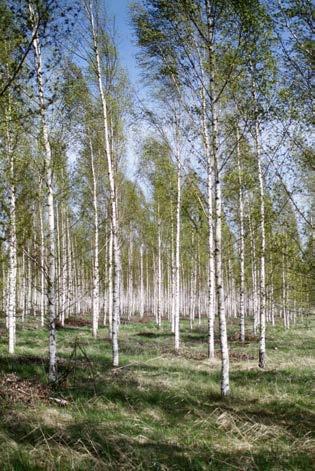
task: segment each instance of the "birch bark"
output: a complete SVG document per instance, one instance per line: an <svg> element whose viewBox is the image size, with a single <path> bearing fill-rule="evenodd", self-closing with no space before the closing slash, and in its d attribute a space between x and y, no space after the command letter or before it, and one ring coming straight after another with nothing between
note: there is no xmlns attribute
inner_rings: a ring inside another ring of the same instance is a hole
<svg viewBox="0 0 315 471"><path fill-rule="evenodd" d="M97 187L95 167L95 160L93 148L91 139L89 139L90 156L91 162L92 184L93 212L94 220L93 219L94 231L94 241L93 276L92 301L92 329L93 337L96 338L97 337L99 317L99 312L100 300L99 295L100 291L99 282L99 227L98 208L97 191Z"/></svg>
<svg viewBox="0 0 315 471"><path fill-rule="evenodd" d="M16 206L15 177L15 173L14 156L11 143L11 138L9 128L9 119L6 115L7 133L7 154L9 158L9 256L8 279L8 298L7 313L9 341L8 342L8 349L9 353L13 354L15 349L16 317L17 291L17 248L16 225Z"/></svg>
<svg viewBox="0 0 315 471"><path fill-rule="evenodd" d="M208 358L212 360L215 356L214 339L215 303L215 292L216 288L215 284L216 280L215 275L215 261L214 238L213 196L214 180L214 163L210 145L208 129L206 119L206 104L204 87L202 85L202 122L203 138L207 161L207 213L208 235L208 316Z"/></svg>
<svg viewBox="0 0 315 471"><path fill-rule="evenodd" d="M178 352L180 347L180 281L180 242L181 220L181 165L179 153L178 148L176 152L177 156L177 191L176 214L176 225L175 248L174 280L175 282L174 305L174 323L175 345L175 352Z"/></svg>
<svg viewBox="0 0 315 471"><path fill-rule="evenodd" d="M265 272L266 274L265 265L266 239L265 230L265 195L261 159L262 161L260 138L260 131L258 122L256 118L255 127L255 137L256 153L258 169L259 186L260 204L260 224L261 242L260 265L260 296L259 319L260 324L259 351L259 367L264 369L266 361L266 347L265 343L266 319L266 283Z"/></svg>
<svg viewBox="0 0 315 471"><path fill-rule="evenodd" d="M44 235L43 212L41 206L39 209L40 235L40 313L41 325L43 328L45 321L45 242Z"/></svg>
<svg viewBox="0 0 315 471"><path fill-rule="evenodd" d="M161 251L161 228L160 209L158 205L158 222L157 220L158 226L158 259L157 264L158 278L157 309L157 324L159 328L161 327L162 311L161 313L162 307L162 272Z"/></svg>
<svg viewBox="0 0 315 471"><path fill-rule="evenodd" d="M139 308L140 314L140 315L141 320L144 316L144 273L143 258L143 254L144 248L142 243L140 246L140 310Z"/></svg>
<svg viewBox="0 0 315 471"><path fill-rule="evenodd" d="M216 308L219 319L221 358L221 396L227 396L230 390L229 385L229 355L227 337L226 318L224 297L223 284L222 251L222 200L219 161L218 128L218 121L217 98L215 88L215 69L213 43L214 35L214 27L209 0L205 0L206 4L208 33L208 57L210 74L209 75L209 90L211 101L211 120L212 142L212 150L214 174L214 203L215 201L214 216L215 274L216 282Z"/></svg>
<svg viewBox="0 0 315 471"><path fill-rule="evenodd" d="M46 108L44 88L43 77L42 58L40 40L36 26L36 18L33 6L30 2L29 6L31 19L33 27L33 45L35 56L35 73L37 82L41 121L45 155L46 182L47 188L48 235L48 248L47 263L48 267L47 274L47 293L49 324L49 380L54 383L57 379L57 354L56 331L56 265L55 232L54 194L53 183L52 153L49 138L46 116Z"/></svg>
<svg viewBox="0 0 315 471"><path fill-rule="evenodd" d="M115 180L113 159L110 142L110 134L108 116L108 107L103 85L103 79L98 42L98 36L92 3L90 1L88 12L90 18L91 28L96 65L96 72L102 107L103 121L103 132L104 136L105 152L107 160L108 174L110 194L111 220L113 240L113 305L112 328L112 362L114 367L119 365L118 329L120 313L120 301L119 297L120 291L120 273L121 269L120 260L120 253L118 229L117 207L116 198L116 184Z"/></svg>
<svg viewBox="0 0 315 471"><path fill-rule="evenodd" d="M237 142L237 163L238 169L239 191L239 207L240 229L240 285L239 300L240 314L239 312L240 320L240 338L241 342L245 342L245 304L244 300L245 292L245 244L244 221L244 204L243 189L242 174L240 150L240 137L238 127L237 128L236 136Z"/></svg>

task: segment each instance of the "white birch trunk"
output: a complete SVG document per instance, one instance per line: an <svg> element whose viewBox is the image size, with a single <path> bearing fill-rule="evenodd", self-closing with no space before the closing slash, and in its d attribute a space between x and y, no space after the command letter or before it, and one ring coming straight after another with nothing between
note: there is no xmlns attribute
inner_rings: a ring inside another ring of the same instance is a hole
<svg viewBox="0 0 315 471"><path fill-rule="evenodd" d="M133 291L133 269L132 265L133 259L133 241L132 232L130 228L129 242L128 259L127 287L127 315L128 321L133 314L133 300L134 296Z"/></svg>
<svg viewBox="0 0 315 471"><path fill-rule="evenodd" d="M113 312L113 237L112 228L110 227L109 243L108 260L108 321L109 333L109 337L112 338L112 334Z"/></svg>
<svg viewBox="0 0 315 471"><path fill-rule="evenodd" d="M176 214L176 226L175 249L175 260L174 269L175 287L174 300L174 323L175 345L175 352L178 352L180 347L180 281L180 242L181 220L181 166L180 157L177 149L177 154L176 158L177 162L177 191Z"/></svg>
<svg viewBox="0 0 315 471"><path fill-rule="evenodd" d="M216 280L215 273L215 253L214 246L213 201L214 175L214 164L210 146L208 128L206 122L206 110L205 91L202 86L202 122L203 138L207 161L207 212L208 234L208 306L207 310L208 314L208 358L212 360L215 356L214 339L215 304L215 291L216 289L215 284Z"/></svg>
<svg viewBox="0 0 315 471"><path fill-rule="evenodd" d="M40 41L36 29L36 20L34 10L31 4L29 4L34 37L33 44L35 55L35 73L37 81L40 110L43 138L45 153L45 160L47 195L48 229L48 246L47 263L48 267L47 274L47 294L49 322L49 380L54 383L57 379L57 355L56 332L56 265L55 234L54 194L53 181L52 154L48 134L48 128L46 120L46 107L44 91L42 64Z"/></svg>
<svg viewBox="0 0 315 471"><path fill-rule="evenodd" d="M94 219L93 218L94 230L94 244L93 248L94 252L93 267L93 277L92 300L92 329L93 337L96 338L97 337L99 317L99 310L100 302L99 295L100 291L99 282L99 229L98 212L97 189L96 174L95 169L94 154L91 139L89 139L90 155L91 162L92 182L93 213Z"/></svg>
<svg viewBox="0 0 315 471"><path fill-rule="evenodd" d="M240 338L241 342L245 342L245 304L244 300L245 292L245 242L244 219L244 202L243 191L242 174L240 150L240 139L238 127L237 128L236 136L237 140L237 162L238 168L239 190L239 207L240 229L240 285L239 300L239 304L240 334Z"/></svg>
<svg viewBox="0 0 315 471"><path fill-rule="evenodd" d="M144 316L144 273L143 258L143 254L144 248L142 243L140 246L140 307L139 311L141 320Z"/></svg>
<svg viewBox="0 0 315 471"><path fill-rule="evenodd" d="M176 286L175 271L175 260L174 239L174 233L173 220L171 223L171 332L175 334L175 296Z"/></svg>
<svg viewBox="0 0 315 471"><path fill-rule="evenodd" d="M44 232L43 217L43 213L41 208L39 208L40 235L40 315L41 325L43 328L45 321L45 247Z"/></svg>
<svg viewBox="0 0 315 471"><path fill-rule="evenodd" d="M209 1L206 1L207 8L208 28L208 47L210 76L209 77L209 88L211 99L211 104L212 120L211 124L212 136L212 151L215 183L214 184L215 206L214 211L215 215L214 219L215 255L216 298L216 309L218 314L220 334L221 360L221 395L226 396L230 393L229 382L229 355L227 337L226 318L224 297L223 282L222 253L222 202L219 160L218 135L218 124L217 101L215 90L215 70L213 44L214 33L213 30L213 20L211 13Z"/></svg>
<svg viewBox="0 0 315 471"><path fill-rule="evenodd" d="M120 313L120 301L119 297L120 291L120 252L118 230L117 208L116 199L116 185L114 173L113 157L111 152L107 102L104 92L103 85L103 79L99 51L98 39L92 3L89 3L89 11L93 41L93 45L96 63L96 71L98 82L99 91L101 99L103 118L103 127L105 150L107 160L110 195L111 218L113 237L113 307L112 330L112 362L114 367L119 365L118 328Z"/></svg>
<svg viewBox="0 0 315 471"><path fill-rule="evenodd" d="M15 339L16 329L17 281L17 248L16 225L16 199L14 179L15 179L14 158L13 152L11 146L11 140L9 132L9 123L7 119L7 152L9 159L9 256L8 279L8 300L7 309L8 331L8 335L9 339L8 344L8 350L10 354L14 354L16 338Z"/></svg>
<svg viewBox="0 0 315 471"><path fill-rule="evenodd" d="M255 137L256 151L258 170L259 185L260 205L260 229L261 241L260 264L260 295L259 318L260 327L259 350L259 367L264 369L266 361L265 330L266 332L266 282L265 275L266 277L265 262L266 243L265 226L265 195L262 169L261 156L260 133L258 121L256 119L255 126Z"/></svg>
<svg viewBox="0 0 315 471"><path fill-rule="evenodd" d="M22 319L23 324L25 319L26 303L26 269L25 252L23 248L22 261L22 282L21 291L22 289L21 297L21 301Z"/></svg>
<svg viewBox="0 0 315 471"><path fill-rule="evenodd" d="M67 285L67 256L66 233L66 224L64 212L61 205L61 215L60 213L61 224L61 265L61 309L60 311L61 325L64 326L66 314L67 303L66 299Z"/></svg>
<svg viewBox="0 0 315 471"><path fill-rule="evenodd" d="M162 271L161 250L161 227L160 210L158 205L158 251L157 272L158 283L157 304L157 324L159 328L161 327L162 313Z"/></svg>

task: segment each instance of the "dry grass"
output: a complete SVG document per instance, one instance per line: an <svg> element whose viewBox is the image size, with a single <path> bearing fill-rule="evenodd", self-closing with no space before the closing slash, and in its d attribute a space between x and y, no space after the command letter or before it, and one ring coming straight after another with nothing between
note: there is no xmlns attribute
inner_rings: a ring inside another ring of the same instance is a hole
<svg viewBox="0 0 315 471"><path fill-rule="evenodd" d="M17 356L7 357L4 338L0 352L0 391L9 384L2 403L2 424L0 428L0 440L5 444L0 450L0 461L4 470L141 470L312 470L312 454L314 450L312 402L313 332L307 325L301 324L291 331L284 331L279 327L268 330L268 366L264 372L257 368L257 340L251 337L243 346L237 341L236 326L230 325L231 349L231 378L232 396L223 402L219 394L219 357L210 364L206 356L206 326L197 327L191 333L184 324L182 337L183 343L180 355L173 355L173 339L166 326L159 332L151 322L121 326L121 367L113 370L110 365L110 344L105 340L106 332L101 330L99 340L93 340L86 325L74 326L59 330L60 368L63 379L56 391L49 390L46 383L45 359L47 336L42 330L26 330L18 333ZM73 357L74 344L82 346ZM63 407L58 403L59 399L65 400Z"/></svg>

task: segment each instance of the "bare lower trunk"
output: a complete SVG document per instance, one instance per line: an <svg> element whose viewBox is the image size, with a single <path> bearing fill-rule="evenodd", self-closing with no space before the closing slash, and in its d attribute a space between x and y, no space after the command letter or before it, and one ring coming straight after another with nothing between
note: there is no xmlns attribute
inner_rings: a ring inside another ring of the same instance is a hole
<svg viewBox="0 0 315 471"><path fill-rule="evenodd" d="M255 127L255 136L256 152L258 168L260 203L260 224L261 242L260 265L260 296L259 319L260 324L259 353L259 367L264 369L266 361L265 331L266 329L266 291L265 268L265 255L266 247L265 224L265 200L263 176L262 172L260 138L260 132L258 123L256 120Z"/></svg>
<svg viewBox="0 0 315 471"><path fill-rule="evenodd" d="M181 220L180 216L181 206L181 167L179 158L179 154L177 154L177 193L176 216L176 228L175 251L175 268L174 272L175 280L174 307L174 322L175 344L175 351L178 352L180 345L180 328L179 324L180 320L180 232L181 228L180 226Z"/></svg>
<svg viewBox="0 0 315 471"><path fill-rule="evenodd" d="M208 358L212 360L215 356L214 338L215 302L215 297L216 289L215 284L216 280L215 273L215 261L214 238L213 196L214 182L214 161L209 140L208 128L206 122L206 109L205 92L202 88L202 124L204 145L207 159L207 212L208 234L208 314Z"/></svg>
<svg viewBox="0 0 315 471"><path fill-rule="evenodd" d="M9 189L9 256L8 279L8 303L7 308L8 330L8 336L9 340L8 347L9 353L14 354L16 338L16 310L17 288L17 249L16 226L16 202L14 178L15 178L14 171L14 159L10 143L9 130L7 136L8 138L8 144L7 142L10 170L9 168L10 174L9 178L10 182Z"/></svg>
<svg viewBox="0 0 315 471"><path fill-rule="evenodd" d="M221 355L221 396L228 396L230 391L229 382L229 354L227 338L227 334L226 319L224 298L223 281L222 256L222 209L221 190L218 167L217 163L216 161L215 166L216 171L215 198L216 205L215 210L215 262L216 284L216 290L217 310L219 321Z"/></svg>
<svg viewBox="0 0 315 471"><path fill-rule="evenodd" d="M282 311L284 327L289 329L290 325L290 321L287 302L287 290L286 269L286 260L285 253L283 253L282 262Z"/></svg>
<svg viewBox="0 0 315 471"><path fill-rule="evenodd" d="M143 257L143 253L144 249L143 244L141 244L140 249L140 318L143 318L144 314L144 274Z"/></svg>
<svg viewBox="0 0 315 471"><path fill-rule="evenodd" d="M250 213L250 210L248 210L248 216L249 234L250 238L251 256L251 265L252 285L252 289L251 304L253 316L253 334L256 335L257 331L258 318L258 314L259 302L258 298L257 279L256 253L256 245L254 235L254 230Z"/></svg>
<svg viewBox="0 0 315 471"><path fill-rule="evenodd" d="M175 334L175 293L176 289L175 284L176 284L175 275L175 260L174 239L174 232L173 221L172 219L171 226L171 332Z"/></svg>
<svg viewBox="0 0 315 471"><path fill-rule="evenodd" d="M40 231L40 318L41 326L44 327L45 319L45 245L44 234L43 213L41 208L39 209Z"/></svg>
<svg viewBox="0 0 315 471"><path fill-rule="evenodd" d="M109 337L112 338L112 331L113 309L113 235L111 227L110 230L109 238L108 263L108 321L109 333Z"/></svg>
<svg viewBox="0 0 315 471"><path fill-rule="evenodd" d="M237 140L237 160L238 168L239 190L239 207L240 229L240 280L239 303L240 335L241 342L245 342L245 304L244 300L245 290L245 244L244 221L244 199L243 194L242 173L240 157L240 138L238 128L236 136Z"/></svg>
<svg viewBox="0 0 315 471"><path fill-rule="evenodd" d="M162 272L161 251L161 223L159 211L159 207L158 209L158 250L157 271L158 284L157 303L157 324L159 328L161 327L162 309Z"/></svg>
<svg viewBox="0 0 315 471"><path fill-rule="evenodd" d="M128 262L127 283L127 315L128 321L133 314L133 301L134 297L133 290L133 269L132 265L133 259L133 241L131 227L130 230L129 243L128 258Z"/></svg>
<svg viewBox="0 0 315 471"><path fill-rule="evenodd" d="M93 337L96 338L97 337L99 317L99 311L100 301L99 294L100 290L99 285L99 230L98 213L97 190L96 175L95 170L94 155L92 143L90 138L89 142L90 152L91 165L92 177L92 187L94 222L94 245L93 276L92 299L92 329Z"/></svg>
<svg viewBox="0 0 315 471"><path fill-rule="evenodd" d="M67 281L67 257L66 234L66 225L64 211L61 205L61 212L60 216L61 224L61 244L60 242L61 250L61 296L60 313L60 317L62 326L64 326L66 313L66 303Z"/></svg>

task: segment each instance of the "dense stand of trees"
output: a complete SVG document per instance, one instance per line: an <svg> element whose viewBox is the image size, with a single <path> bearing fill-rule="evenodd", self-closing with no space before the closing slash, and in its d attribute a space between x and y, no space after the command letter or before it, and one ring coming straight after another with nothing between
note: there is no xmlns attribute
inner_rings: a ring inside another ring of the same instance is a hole
<svg viewBox="0 0 315 471"><path fill-rule="evenodd" d="M312 310L312 229L309 174L315 164L309 141L311 118L311 2L307 0L262 1L182 0L145 0L134 5L130 12L139 49L139 65L143 72L143 99L135 98L120 61L111 24L102 2L84 0L81 4L40 0L0 0L0 109L0 145L1 315L8 331L8 352L13 354L17 340L16 327L30 321L49 330L49 381L58 380L58 343L55 325L63 326L70 317L91 318L91 334L97 338L99 326L106 325L112 342L112 366L119 366L119 331L121 323L151 315L159 329L165 320L174 334L174 350L180 354L182 321L187 318L191 329L207 318L209 362L215 357L215 328L218 324L221 364L221 394L230 394L227 324L238 317L240 342L252 333L258 336L260 368L265 368L268 326L281 322L286 329ZM132 155L133 179L126 176L126 155Z"/></svg>

